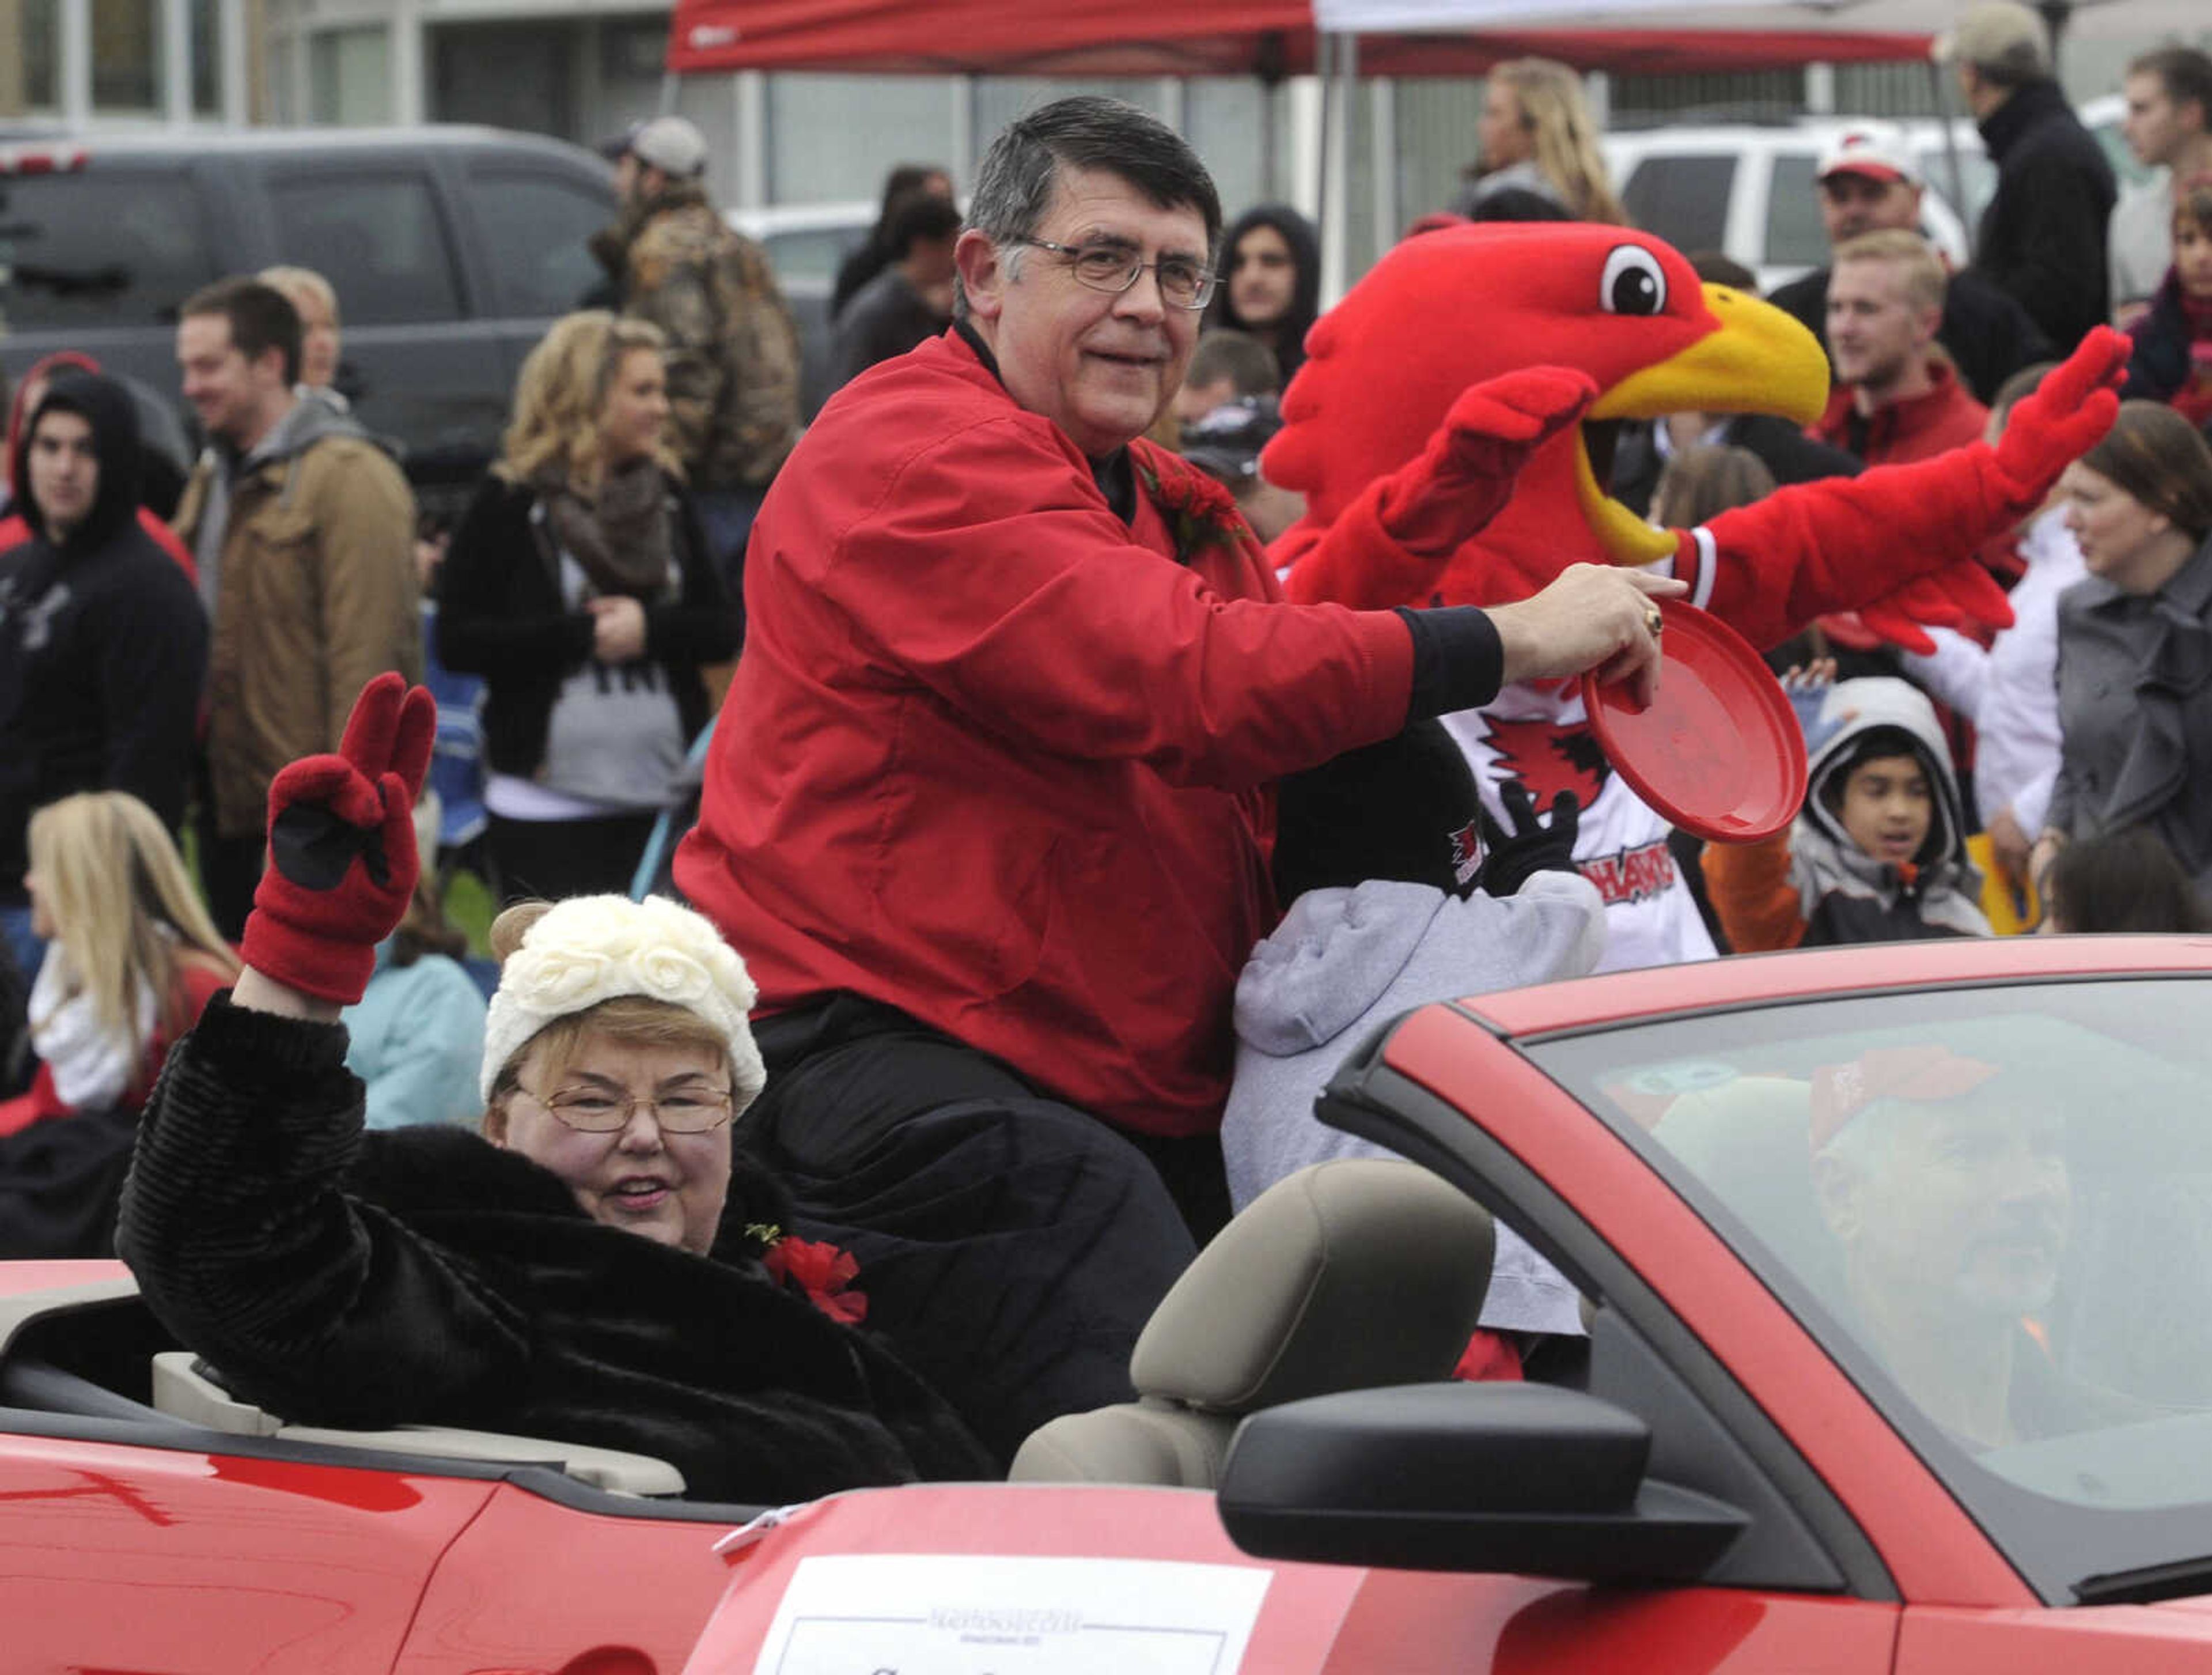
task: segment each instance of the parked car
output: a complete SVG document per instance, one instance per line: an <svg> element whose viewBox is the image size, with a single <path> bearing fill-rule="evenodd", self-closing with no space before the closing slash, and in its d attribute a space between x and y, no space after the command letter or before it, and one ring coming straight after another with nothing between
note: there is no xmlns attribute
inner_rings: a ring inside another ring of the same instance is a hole
<svg viewBox="0 0 2212 1675"><path fill-rule="evenodd" d="M1305 1242L1217 1240L1170 1296L1176 1343L1139 1345L1140 1403L1055 1423L1066 1443L1032 1481L861 1490L778 1510L687 1502L662 1464L551 1442L422 1428L372 1434L303 1428L228 1396L150 1319L116 1264L0 1264L0 1599L9 1667L619 1675L921 1668L973 1672L1542 1672L1649 1668L1734 1674L1929 1675L1964 1670L2212 1671L2212 1136L2201 1020L2212 999L2212 943L2177 938L2050 938L1890 945L1668 967L1419 1008L1356 1054L1331 1085L1322 1114L1424 1165L1323 1165L1394 1173L1382 1217L1368 1295ZM1589 1347L1518 1384L1344 1386L1471 1319L1484 1264L1431 1229L1483 1223L1476 1201L1558 1263L1589 1300ZM2017 1396L1975 1436L1884 1327L1929 1300L1996 1328ZM1862 1159L1918 1145L1888 1196L1851 1198L1818 1175L1814 1156L1839 1120L1863 1122ZM1940 1130L1879 1129L1865 1095L1967 1100ZM1895 1313L1854 1279L1855 1215L1882 1221ZM1265 1364L1251 1383L1214 1389L1216 1345Z"/></svg>
<svg viewBox="0 0 2212 1675"><path fill-rule="evenodd" d="M549 139L480 127L421 127L28 137L0 150L0 364L12 377L44 354L63 348L88 351L112 370L173 392L175 313L191 292L219 277L286 261L320 271L336 287L343 320L345 358L339 381L368 429L398 443L411 476L431 488L471 478L495 453L521 361L553 319L575 307L599 277L584 241L615 215L607 167L589 151Z"/></svg>
<svg viewBox="0 0 2212 1675"><path fill-rule="evenodd" d="M1754 271L1764 293L1827 261L1828 251L1814 181L1819 158L1844 123L1811 119L1784 125L1723 125L1622 131L1604 135L1601 146L1632 224L1659 235L1684 253L1718 250ZM1939 132L1921 145L1923 170L1930 184L1923 198L1923 231L1948 259L1960 265L1967 259L1967 230L1941 185L1946 180ZM1969 162L1987 170L1977 143Z"/></svg>

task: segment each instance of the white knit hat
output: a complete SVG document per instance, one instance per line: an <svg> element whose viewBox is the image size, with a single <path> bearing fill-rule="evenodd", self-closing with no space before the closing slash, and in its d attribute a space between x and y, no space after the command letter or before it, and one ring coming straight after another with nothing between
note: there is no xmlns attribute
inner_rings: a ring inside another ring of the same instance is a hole
<svg viewBox="0 0 2212 1675"><path fill-rule="evenodd" d="M747 1020L757 995L742 959L705 917L661 897L638 902L608 894L568 898L552 906L532 923L505 961L488 1010L480 1091L488 1102L501 1069L548 1024L618 996L642 996L680 1007L711 1025L728 1045L735 1109L742 1112L764 1085L765 1071Z"/></svg>

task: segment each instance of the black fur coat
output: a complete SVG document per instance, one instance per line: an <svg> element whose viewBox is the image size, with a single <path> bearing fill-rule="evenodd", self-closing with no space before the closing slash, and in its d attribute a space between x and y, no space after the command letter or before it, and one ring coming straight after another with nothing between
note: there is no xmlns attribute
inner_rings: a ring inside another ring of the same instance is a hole
<svg viewBox="0 0 2212 1675"><path fill-rule="evenodd" d="M860 1485L997 1475L951 1410L890 1353L767 1276L748 1225L787 1221L780 1186L740 1152L715 1252L704 1258L590 1220L554 1174L465 1130L440 1126L363 1134L360 1084L343 1069L344 1029L233 1008L221 995L177 1051L143 1116L116 1240L155 1315L242 1397L298 1423L372 1428L417 1422L506 1431L635 1451L675 1464L694 1499L775 1504Z"/></svg>

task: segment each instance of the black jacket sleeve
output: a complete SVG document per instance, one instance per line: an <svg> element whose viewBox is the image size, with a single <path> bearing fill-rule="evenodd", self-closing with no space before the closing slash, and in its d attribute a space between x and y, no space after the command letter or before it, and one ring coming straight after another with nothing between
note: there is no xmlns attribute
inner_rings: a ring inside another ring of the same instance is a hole
<svg viewBox="0 0 2212 1675"><path fill-rule="evenodd" d="M210 1361L235 1393L294 1422L375 1428L428 1416L465 1425L496 1410L496 1398L522 1378L530 1356L525 1328L467 1264L387 1215L350 1199L341 1186L361 1140L362 1087L344 1068L345 1030L233 1007L225 993L212 999L195 1031L178 1045L141 1120L135 1159L123 1196L116 1244L154 1314L184 1343Z"/></svg>
<svg viewBox="0 0 2212 1675"><path fill-rule="evenodd" d="M2110 190L2069 147L2051 137L2028 143L2016 163L2004 171L1975 266L2019 304L2061 353L2070 351L2087 331L2106 317L2107 262L2106 228L2111 208Z"/></svg>
<svg viewBox="0 0 2212 1675"><path fill-rule="evenodd" d="M103 788L128 792L145 802L173 832L180 828L185 812L198 708L209 653L209 624L195 589L172 560L144 540L145 554L127 587L115 598L112 622L100 637L97 681L105 750L100 777Z"/></svg>
<svg viewBox="0 0 2212 1675"><path fill-rule="evenodd" d="M453 537L440 576L437 633L440 659L447 668L492 679L537 679L581 666L593 649L593 623L589 612L563 609L556 578L549 574L530 520L531 495L494 477L483 484Z"/></svg>

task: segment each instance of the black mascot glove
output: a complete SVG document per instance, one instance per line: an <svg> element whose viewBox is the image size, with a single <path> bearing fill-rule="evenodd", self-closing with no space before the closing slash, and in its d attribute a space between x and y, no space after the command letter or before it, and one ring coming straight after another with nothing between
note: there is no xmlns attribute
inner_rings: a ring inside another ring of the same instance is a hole
<svg viewBox="0 0 2212 1675"><path fill-rule="evenodd" d="M1539 823L1530 795L1521 783L1509 780L1500 786L1500 798L1512 829L1501 826L1485 808L1481 819L1489 854L1482 874L1480 888L1500 899L1516 894L1530 876L1541 870L1578 871L1572 856L1578 832L1579 803L1573 791L1562 790L1554 796L1547 813L1548 824Z"/></svg>

